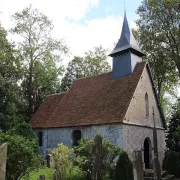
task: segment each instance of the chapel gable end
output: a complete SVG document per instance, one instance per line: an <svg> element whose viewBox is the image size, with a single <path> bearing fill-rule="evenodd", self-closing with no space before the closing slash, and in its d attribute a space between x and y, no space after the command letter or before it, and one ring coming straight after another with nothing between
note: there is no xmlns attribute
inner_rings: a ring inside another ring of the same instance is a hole
<svg viewBox="0 0 180 180"><path fill-rule="evenodd" d="M163 121L164 121L159 104L158 100L157 100L155 91L153 88L153 82L152 82L150 73L148 68L149 65L147 64L143 71L143 72L137 86L133 96L126 114L124 120L125 122L130 123L146 126L150 126L153 127L154 125L154 120L157 127L163 127Z"/></svg>

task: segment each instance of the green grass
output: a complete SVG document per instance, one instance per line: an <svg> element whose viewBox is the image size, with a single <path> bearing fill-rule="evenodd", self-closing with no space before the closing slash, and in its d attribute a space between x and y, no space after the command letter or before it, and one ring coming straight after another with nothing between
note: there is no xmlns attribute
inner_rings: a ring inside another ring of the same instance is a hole
<svg viewBox="0 0 180 180"><path fill-rule="evenodd" d="M47 180L53 180L53 175L55 170L50 168L43 168L45 169L41 169L37 171L33 171L31 172L29 177L28 180L33 180L37 180L38 179L40 175L45 175L46 179ZM21 178L21 180L27 180L26 178Z"/></svg>

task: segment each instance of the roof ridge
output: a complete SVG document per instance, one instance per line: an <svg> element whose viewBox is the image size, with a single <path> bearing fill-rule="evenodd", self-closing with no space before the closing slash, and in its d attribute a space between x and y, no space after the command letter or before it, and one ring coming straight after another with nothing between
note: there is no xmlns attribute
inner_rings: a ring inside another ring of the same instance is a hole
<svg viewBox="0 0 180 180"><path fill-rule="evenodd" d="M91 78L104 75L111 73L113 72L111 71L107 72L106 72L99 74L91 76L82 77L74 80L74 82L80 80L84 79Z"/></svg>

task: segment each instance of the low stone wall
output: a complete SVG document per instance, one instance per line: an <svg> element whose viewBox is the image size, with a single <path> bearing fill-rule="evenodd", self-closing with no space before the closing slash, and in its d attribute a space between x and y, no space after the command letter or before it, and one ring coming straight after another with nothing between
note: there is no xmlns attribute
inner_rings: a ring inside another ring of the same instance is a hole
<svg viewBox="0 0 180 180"><path fill-rule="evenodd" d="M0 180L5 180L6 172L6 167L7 153L7 143L5 143L1 145L0 148Z"/></svg>

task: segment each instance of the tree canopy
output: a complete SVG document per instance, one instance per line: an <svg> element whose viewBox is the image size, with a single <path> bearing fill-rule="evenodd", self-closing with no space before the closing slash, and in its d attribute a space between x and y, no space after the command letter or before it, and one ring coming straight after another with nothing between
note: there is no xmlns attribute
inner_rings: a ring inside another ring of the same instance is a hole
<svg viewBox="0 0 180 180"><path fill-rule="evenodd" d="M164 105L167 103L167 99L165 99L165 93L167 92L173 95L176 95L176 91L175 87L180 79L180 32L179 28L180 10L180 4L178 0L143 0L141 6L137 9L137 13L139 18L136 22L138 26L137 32L135 34L142 48L146 54L145 58L150 64L151 69L153 77L161 104Z"/></svg>
<svg viewBox="0 0 180 180"><path fill-rule="evenodd" d="M27 115L28 119L31 117L32 113L36 110L38 105L47 94L51 94L56 92L59 88L59 76L62 72L62 67L57 67L56 62L60 62L62 54L67 53L68 49L62 40L57 40L51 37L51 32L53 29L53 25L49 18L35 9L30 6L24 9L20 12L16 13L12 16L15 26L12 31L15 35L19 35L20 39L21 39L18 45L18 51L23 62L23 69L24 71L22 79L22 87L24 96L27 106Z"/></svg>
<svg viewBox="0 0 180 180"><path fill-rule="evenodd" d="M14 126L17 122L21 122L22 121L22 117L20 112L22 107L21 105L20 96L21 95L20 90L17 83L21 76L21 62L18 57L17 57L12 44L9 43L7 39L7 34L5 30L1 27L0 30L0 120L1 118L0 123L1 130L6 130Z"/></svg>
<svg viewBox="0 0 180 180"><path fill-rule="evenodd" d="M107 50L105 49L101 46L97 47L95 47L93 51L91 49L90 51L85 53L85 57L74 57L74 59L73 60L69 62L66 72L62 80L61 86L61 90L65 92L66 91L70 88L74 80L79 78L97 75L105 72L110 71L110 66L108 62L107 61Z"/></svg>

